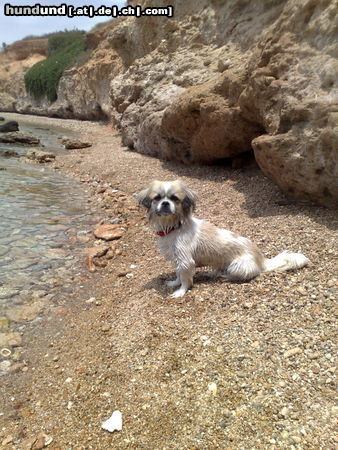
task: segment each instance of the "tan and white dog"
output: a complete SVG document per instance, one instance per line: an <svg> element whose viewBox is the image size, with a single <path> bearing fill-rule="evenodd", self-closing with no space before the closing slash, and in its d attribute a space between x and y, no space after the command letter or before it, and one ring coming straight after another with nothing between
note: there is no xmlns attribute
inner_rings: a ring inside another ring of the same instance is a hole
<svg viewBox="0 0 338 450"><path fill-rule="evenodd" d="M173 298L182 297L192 286L196 267L203 266L209 266L213 268L219 273L223 273L225 278L231 281L244 281L249 280L264 272L275 270L283 271L302 268L311 262L302 254L285 251L271 259L267 259L253 242L230 231L219 228L208 222L194 217L193 213L196 203L196 194L181 181L163 182L155 180L145 189L138 194L139 203L147 209L149 223L159 237L159 247L163 256L175 265L177 278L166 283L168 287L180 287L172 294Z"/></svg>

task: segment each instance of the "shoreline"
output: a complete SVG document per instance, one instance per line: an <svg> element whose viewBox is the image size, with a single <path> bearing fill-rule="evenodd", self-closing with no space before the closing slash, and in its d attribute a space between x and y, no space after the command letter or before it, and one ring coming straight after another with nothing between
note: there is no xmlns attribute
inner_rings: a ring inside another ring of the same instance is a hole
<svg viewBox="0 0 338 450"><path fill-rule="evenodd" d="M24 340L29 340L31 348L23 350L28 369L2 378L5 404L0 406L0 443L13 436L5 448L24 448L42 432L54 439L49 448L222 448L237 448L241 445L275 449L279 445L304 446L308 448L331 447L334 443L334 385L333 310L336 285L332 247L335 231L335 212L324 208L277 204L283 197L279 190L255 168L237 170L221 167L189 167L148 157L122 148L118 134L109 124L29 115L40 124L65 124L83 139L93 141L93 148L70 150L49 166L75 177L92 190L92 201L105 211L105 221L119 216L127 231L116 244L120 252L86 279L76 280L72 291L46 316L24 333ZM137 208L133 195L154 178L173 180L179 176L200 194L197 215L253 239L270 257L285 249L302 251L314 263L310 268L295 272L262 276L249 283L235 284L209 281L199 272L194 288L183 299L169 300L163 281L173 275L173 270L158 254L153 235L146 225L145 214ZM111 434L103 431L99 425L116 409L122 410L124 425L122 432ZM208 388L213 382L217 387L215 394ZM111 195L110 188L119 192Z"/></svg>

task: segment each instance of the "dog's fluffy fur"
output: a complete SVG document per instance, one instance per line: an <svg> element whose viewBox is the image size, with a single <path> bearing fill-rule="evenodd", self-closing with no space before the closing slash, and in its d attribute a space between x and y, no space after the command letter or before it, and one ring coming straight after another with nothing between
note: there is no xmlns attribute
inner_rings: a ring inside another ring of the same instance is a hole
<svg viewBox="0 0 338 450"><path fill-rule="evenodd" d="M285 251L271 259L266 259L256 245L248 239L230 231L218 228L206 221L195 218L193 214L196 203L196 194L179 180L172 182L163 182L155 180L148 187L138 194L139 203L147 209L150 226L159 234L159 246L162 254L175 265L177 277L174 281L166 282L169 287L180 287L172 294L173 298L182 297L192 286L196 267L203 266L213 267L219 273L223 273L226 278L231 281L244 281L249 280L266 271L278 270L282 271L301 268L308 264L309 260L302 254Z"/></svg>

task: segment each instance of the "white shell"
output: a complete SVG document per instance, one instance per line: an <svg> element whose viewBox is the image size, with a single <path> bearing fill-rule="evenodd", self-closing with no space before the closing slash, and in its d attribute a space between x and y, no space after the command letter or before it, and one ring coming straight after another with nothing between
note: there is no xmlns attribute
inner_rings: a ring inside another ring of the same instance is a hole
<svg viewBox="0 0 338 450"><path fill-rule="evenodd" d="M115 410L110 418L103 422L101 426L103 429L109 431L109 432L120 431L122 430L122 414L119 410Z"/></svg>

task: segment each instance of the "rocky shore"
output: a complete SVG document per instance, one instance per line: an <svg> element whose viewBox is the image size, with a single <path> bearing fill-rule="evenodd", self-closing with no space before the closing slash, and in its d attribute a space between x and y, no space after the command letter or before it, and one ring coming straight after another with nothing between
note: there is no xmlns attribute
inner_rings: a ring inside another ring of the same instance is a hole
<svg viewBox="0 0 338 450"><path fill-rule="evenodd" d="M83 263L85 275L74 279L71 287L47 312L18 330L14 346L21 354L21 363L8 375L1 377L0 422L0 447L8 449L36 449L45 447L59 449L159 448L163 449L252 448L330 449L337 445L338 437L335 432L338 411L335 402L335 303L337 283L333 248L337 225L337 214L332 210L289 202L257 167L235 170L220 166L186 166L173 162L165 162L129 150L121 145L120 134L107 124L35 117L30 117L31 123L62 125L86 141L93 143L92 147L70 150L47 165L75 177L92 193L88 203L101 210L99 225L115 225L119 238L106 240L97 232L83 241ZM158 254L155 237L147 227L144 214L136 205L134 194L154 178L173 180L180 177L200 195L196 215L253 239L268 257L283 250L302 251L312 262L312 266L296 272L266 274L248 283L239 284L209 279L204 271L197 272L195 287L183 299L171 300L163 281L173 276L173 269ZM123 431L110 433L101 429L101 423L110 417L114 410L121 410L123 418ZM105 248L100 256L93 256L93 248Z"/></svg>

